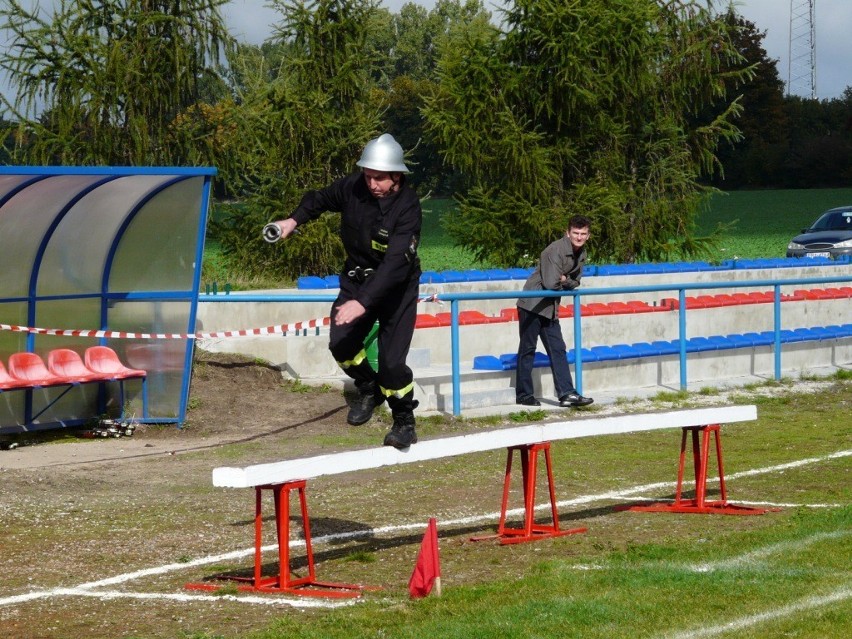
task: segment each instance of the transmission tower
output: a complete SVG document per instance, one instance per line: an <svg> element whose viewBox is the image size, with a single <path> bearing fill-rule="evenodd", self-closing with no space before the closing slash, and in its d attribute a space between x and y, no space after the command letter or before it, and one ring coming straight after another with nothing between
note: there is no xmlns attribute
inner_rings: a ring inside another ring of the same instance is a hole
<svg viewBox="0 0 852 639"><path fill-rule="evenodd" d="M815 0L790 0L790 20L788 54L789 65L788 70L787 95L799 95L816 99L816 67Z"/></svg>

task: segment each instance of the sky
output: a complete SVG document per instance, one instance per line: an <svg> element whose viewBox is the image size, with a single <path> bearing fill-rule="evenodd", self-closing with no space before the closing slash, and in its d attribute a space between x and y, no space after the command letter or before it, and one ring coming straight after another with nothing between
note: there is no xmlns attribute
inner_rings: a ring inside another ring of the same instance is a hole
<svg viewBox="0 0 852 639"><path fill-rule="evenodd" d="M816 78L816 98L829 99L840 97L846 87L852 86L852 0L815 0ZM768 56L778 61L777 67L780 78L786 83L789 76L789 48L791 0L735 0L734 4L739 14L754 24L758 31L766 33L763 44ZM232 0L224 9L224 14L234 36L245 42L260 44L271 32L271 25L278 20L278 14L265 6L263 0ZM401 6L410 0L385 0L380 4L393 12L398 12ZM495 7L500 5L494 0L485 0L486 8L496 15ZM420 0L415 3L430 9L434 7L435 0ZM806 4L806 0L792 0L793 6L799 7ZM725 1L716 0L715 6L726 6ZM810 98L810 92L795 91ZM794 87L802 88L801 82L794 82Z"/></svg>

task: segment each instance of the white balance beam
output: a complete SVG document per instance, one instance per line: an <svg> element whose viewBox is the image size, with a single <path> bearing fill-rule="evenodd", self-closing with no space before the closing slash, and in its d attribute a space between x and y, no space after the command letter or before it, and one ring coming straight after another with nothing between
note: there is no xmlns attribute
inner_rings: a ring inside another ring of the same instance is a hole
<svg viewBox="0 0 852 639"><path fill-rule="evenodd" d="M751 405L693 409L585 418L568 421L517 427L423 441L405 450L385 446L256 465L243 468L223 467L213 469L213 485L228 488L248 488L361 470L404 464L516 446L567 439L672 428L750 421L757 419L757 406Z"/></svg>
<svg viewBox="0 0 852 639"><path fill-rule="evenodd" d="M403 451L390 447L380 447L249 466L244 468L224 467L215 468L212 474L213 486L242 488L281 483L386 466L404 464L535 443L600 435L618 434L678 427L699 426L756 420L757 414L756 405L745 405L585 418L562 422L501 429L460 436L423 441Z"/></svg>

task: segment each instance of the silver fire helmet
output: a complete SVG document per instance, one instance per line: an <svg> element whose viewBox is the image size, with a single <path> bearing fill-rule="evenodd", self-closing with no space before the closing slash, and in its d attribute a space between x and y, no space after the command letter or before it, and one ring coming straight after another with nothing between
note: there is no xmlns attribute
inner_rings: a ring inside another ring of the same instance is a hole
<svg viewBox="0 0 852 639"><path fill-rule="evenodd" d="M401 145L389 134L382 135L368 142L363 151L360 160L356 162L357 166L384 172L410 172L404 163L404 154Z"/></svg>

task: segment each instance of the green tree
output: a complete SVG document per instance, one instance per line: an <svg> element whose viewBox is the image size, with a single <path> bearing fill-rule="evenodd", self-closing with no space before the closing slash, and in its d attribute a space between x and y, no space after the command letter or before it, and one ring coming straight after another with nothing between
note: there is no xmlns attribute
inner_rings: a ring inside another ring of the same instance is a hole
<svg viewBox="0 0 852 639"><path fill-rule="evenodd" d="M425 131L421 112L425 98L436 91L436 73L439 49L453 31L474 23L488 24L491 17L481 0L438 0L431 11L413 3L405 3L397 15L380 9L373 20L369 41L378 63L377 71L374 76L388 106L383 116L383 129L393 135L409 153L409 159L413 172L410 180L420 193L431 192L450 195L458 177L452 168L444 165L435 143Z"/></svg>
<svg viewBox="0 0 852 639"><path fill-rule="evenodd" d="M779 173L783 176L783 184L789 188L803 188L848 186L852 170L852 88L847 88L842 97L830 100L815 100L794 96L785 97L785 111L790 122L789 146L786 151Z"/></svg>
<svg viewBox="0 0 852 639"><path fill-rule="evenodd" d="M0 63L16 92L13 100L3 99L3 105L19 125L17 161L36 163L140 165L165 164L182 155L182 151L169 145L168 127L187 107L222 94L224 86L215 70L222 53L232 45L219 10L226 0L60 0L47 18L38 7L29 12L16 0L7 0L0 11L0 29L9 41Z"/></svg>
<svg viewBox="0 0 852 639"><path fill-rule="evenodd" d="M742 112L735 122L742 133L741 139L722 143L717 153L720 164L725 168L714 177L713 184L725 190L745 186L776 186L781 178L781 164L789 144L787 132L789 128L787 116L784 107L784 84L778 73L776 60L770 59L762 45L766 33L758 31L753 23L737 15L734 8L730 8L723 18L729 26L733 42L743 59L738 63L734 60L734 68L743 69L753 65L755 75L744 78L732 77L727 84L728 95L741 95Z"/></svg>
<svg viewBox="0 0 852 639"><path fill-rule="evenodd" d="M337 0L293 1L277 0L273 3L282 16L271 41L260 50L244 47L230 64L240 78L241 93L223 109L221 117L226 136L219 148L217 166L233 191L241 195L242 203L228 207L223 218L213 226L214 234L233 267L291 279L306 274L337 273L344 256L338 234L339 214L328 214L304 228L300 235L276 246L263 242L260 233L263 223L286 216L295 208L306 189L321 187L353 170L364 144L378 133L383 105L370 80L374 61L365 43L371 18L376 9L373 0ZM270 69L262 60L271 60L279 66Z"/></svg>
<svg viewBox="0 0 852 639"><path fill-rule="evenodd" d="M438 141L446 160L473 180L473 187L460 198L459 214L450 221L449 230L459 244L472 250L480 259L506 265L527 263L563 230L570 214L581 213L592 216L595 236L590 248L595 259L628 262L699 254L707 244L694 234L695 215L707 192L698 179L718 168L714 152L719 142L739 135L731 120L741 107L725 100L726 79L749 76L751 68L735 69L732 62L742 60L731 41L728 25L712 13L705 2L641 0L571 3L554 0L516 0L505 11L505 32L477 23L459 31L444 45L438 67L439 88L425 106L427 129ZM696 117L712 104L725 104L720 114L703 121Z"/></svg>

